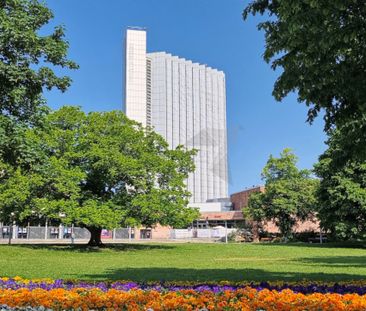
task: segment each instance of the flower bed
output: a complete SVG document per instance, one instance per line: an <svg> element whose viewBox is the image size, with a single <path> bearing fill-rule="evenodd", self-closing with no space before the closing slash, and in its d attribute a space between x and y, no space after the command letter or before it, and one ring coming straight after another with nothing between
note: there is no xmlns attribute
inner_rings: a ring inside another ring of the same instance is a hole
<svg viewBox="0 0 366 311"><path fill-rule="evenodd" d="M358 281L338 283L311 282L305 281L296 283L292 282L287 283L283 282L263 282L259 283L237 282L233 282L223 281L214 283L212 282L205 283L195 282L154 282L138 283L130 281L104 282L93 282L70 280L34 279L30 280L19 277L10 278L4 277L0 279L0 289L17 289L26 288L31 290L39 288L45 290L60 289L68 289L79 288L90 289L97 288L103 291L114 289L125 291L141 289L142 290L153 290L161 292L170 291L179 291L187 289L192 289L196 291L210 291L217 293L227 290L233 290L242 289L248 287L255 289L258 291L265 289L280 291L285 289L289 289L296 293L310 294L313 293L336 293L340 294L355 293L361 295L366 295L366 281Z"/></svg>
<svg viewBox="0 0 366 311"><path fill-rule="evenodd" d="M265 283L248 286L241 284L230 285L226 284L174 284L170 283L148 284L139 284L131 282L95 283L76 282L57 280L27 280L19 278L9 279L4 277L0 281L0 311L2 306L9 308L30 308L35 311L39 307L55 310L160 310L358 310L366 310L366 294L357 293L361 289L365 289L364 284L360 283L338 285L302 284L271 284ZM316 287L322 290L327 289L338 290L342 288L350 293L341 293L331 292L324 293L314 292ZM308 287L312 293L303 293L295 289L304 289ZM288 287L284 289L274 289L269 287L276 287ZM357 289L356 293L351 293L352 288Z"/></svg>

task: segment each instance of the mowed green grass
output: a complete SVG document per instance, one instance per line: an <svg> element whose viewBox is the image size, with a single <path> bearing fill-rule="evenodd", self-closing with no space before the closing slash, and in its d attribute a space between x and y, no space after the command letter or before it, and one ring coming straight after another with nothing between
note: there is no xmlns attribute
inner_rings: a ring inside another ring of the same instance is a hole
<svg viewBox="0 0 366 311"><path fill-rule="evenodd" d="M154 244L127 244L100 249L89 249L77 246L46 246L16 245L10 246L0 245L0 276L32 278L58 278L90 280L106 280L165 281L217 281L221 280L238 281L272 281L276 280L297 281L304 279L318 281L333 281L366 280L366 249L360 247L339 247L335 245L324 245L290 244L286 245L266 244Z"/></svg>

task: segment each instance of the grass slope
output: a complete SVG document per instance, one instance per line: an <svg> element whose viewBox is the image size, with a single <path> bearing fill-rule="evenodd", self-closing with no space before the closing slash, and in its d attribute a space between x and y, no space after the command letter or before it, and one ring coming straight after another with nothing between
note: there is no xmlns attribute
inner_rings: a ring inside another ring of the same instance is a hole
<svg viewBox="0 0 366 311"><path fill-rule="evenodd" d="M10 246L0 245L0 276L21 276L27 278L65 278L91 280L117 280L126 279L140 281L180 280L215 281L219 280L240 281L269 281L278 280L293 281L304 280L329 281L366 280L366 249L358 248L345 248L332 245L313 245L299 244L293 245L251 244L154 244L128 244L102 249L88 249L76 246L46 246L16 245Z"/></svg>

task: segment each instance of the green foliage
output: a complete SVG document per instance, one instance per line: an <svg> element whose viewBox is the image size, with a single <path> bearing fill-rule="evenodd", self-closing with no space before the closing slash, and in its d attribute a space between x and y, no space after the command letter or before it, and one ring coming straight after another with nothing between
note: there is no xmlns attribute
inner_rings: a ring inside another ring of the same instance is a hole
<svg viewBox="0 0 366 311"><path fill-rule="evenodd" d="M245 219L248 219L260 222L266 219L266 213L264 205L263 207L264 198L264 194L260 192L255 192L250 195L248 203L248 207L243 208L243 214Z"/></svg>
<svg viewBox="0 0 366 311"><path fill-rule="evenodd" d="M0 188L0 210L3 214L2 218L8 221L10 212L16 212L15 217L21 221L30 217L45 217L86 227L93 232L102 228L112 229L119 226L134 225L154 226L158 223L163 225L184 226L198 217L198 211L186 208L190 194L186 189L184 181L194 168L192 158L196 151L186 151L180 146L173 150L169 149L165 140L151 129L146 129L137 123L128 119L122 112L115 111L102 113L96 112L86 114L76 107L65 107L48 115L42 130L38 128L28 128L24 136L38 149L44 160L27 170L17 169L7 178L3 178Z"/></svg>
<svg viewBox="0 0 366 311"><path fill-rule="evenodd" d="M18 122L11 116L0 116L0 165L1 169L0 180L0 216L1 220L8 223L11 218L21 223L26 218L30 219L33 217L44 216L54 203L53 198L57 197L60 204L61 198L68 199L70 193L75 190L70 183L70 178L77 178L77 172L70 172L66 175L67 168L65 161L60 160L49 156L45 147L45 143L39 135L42 129L35 127L30 127L24 122Z"/></svg>
<svg viewBox="0 0 366 311"><path fill-rule="evenodd" d="M246 7L242 15L246 20L250 14L257 14L266 15L265 20L258 25L259 29L265 32L266 45L264 53L265 62L271 62L273 69L281 68L281 74L275 83L273 93L274 97L279 101L295 90L298 94L298 101L303 102L310 107L307 120L312 121L323 108L325 112L326 130L331 129L334 124L340 125L351 120L358 120L365 111L366 88L364 83L366 63L366 5L365 1L349 0L332 0L324 1L304 0L300 1L286 0L254 0Z"/></svg>
<svg viewBox="0 0 366 311"><path fill-rule="evenodd" d="M314 213L316 202L315 195L315 191L318 184L318 180L311 178L310 171L306 170L300 170L296 167L297 157L292 153L290 149L284 149L279 158L276 158L271 155L262 173L262 178L265 182L265 193L253 193L250 197L248 207L246 212L254 221L273 220L278 227L281 233L286 239L291 238L292 234L292 228L298 219L304 220L312 217Z"/></svg>
<svg viewBox="0 0 366 311"><path fill-rule="evenodd" d="M319 157L319 162L315 166L315 172L321 179L318 193L319 205L319 217L322 225L325 229L329 230L335 238L344 240L351 239L366 239L366 164L363 158L366 146L363 146L363 152L356 152L349 146L355 142L349 139L353 136L363 131L366 123L363 119L362 121L349 123L332 132L327 142L329 148ZM356 139L360 139L359 136L355 136Z"/></svg>
<svg viewBox="0 0 366 311"><path fill-rule="evenodd" d="M41 218L59 219L61 211L71 208L77 204L77 200L80 195L80 189L78 185L84 176L83 172L77 167L71 167L65 160L51 156L40 165L31 169L26 170L19 168L15 169L10 167L6 176L1 179L0 186L0 220L7 223L11 220L16 220L19 224Z"/></svg>
<svg viewBox="0 0 366 311"><path fill-rule="evenodd" d="M64 39L64 27L56 27L53 33L41 36L38 31L53 18L52 12L43 4L35 0L0 0L0 192L1 206L0 211L2 220L9 221L10 212L16 212L15 218L19 220L24 218L24 207L28 206L33 210L48 210L55 195L60 199L67 197L72 188L65 190L71 185L64 174L66 162L49 157L43 143L38 136L38 132L43 130L44 115L49 111L45 106L41 95L44 88L50 89L55 88L65 92L71 81L69 77L64 76L58 77L49 66L53 67L57 66L65 68L74 69L77 65L66 58L68 44Z"/></svg>
<svg viewBox="0 0 366 311"><path fill-rule="evenodd" d="M34 121L42 108L43 103L41 96L43 88L50 90L55 87L64 92L70 84L71 78L64 76L58 77L47 64L73 69L77 68L76 64L66 58L68 44L64 39L64 30L63 26L56 26L52 34L41 36L39 30L53 18L52 12L43 4L36 0L0 0L0 100L1 106L0 115L12 116L19 120Z"/></svg>
<svg viewBox="0 0 366 311"><path fill-rule="evenodd" d="M354 0L315 1L311 0L296 1L286 0L255 0L246 7L243 13L244 20L251 14L266 15L265 21L259 24L258 28L265 31L266 44L264 59L272 64L273 69L281 68L282 72L274 85L273 96L280 101L289 93L294 91L298 92L298 101L309 105L308 120L312 122L322 109L325 113L326 129L330 137L328 141L329 149L321 156L315 172L321 179L318 197L320 202L319 217L324 228L330 230L335 237L343 239L366 237L365 221L366 217L365 170L366 148L366 88L364 83L366 66L366 2Z"/></svg>

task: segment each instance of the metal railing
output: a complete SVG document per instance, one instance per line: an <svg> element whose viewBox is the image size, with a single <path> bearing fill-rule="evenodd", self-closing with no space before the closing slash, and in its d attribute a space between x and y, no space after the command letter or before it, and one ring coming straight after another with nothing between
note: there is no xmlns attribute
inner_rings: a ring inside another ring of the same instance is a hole
<svg viewBox="0 0 366 311"><path fill-rule="evenodd" d="M65 240L86 240L90 239L90 232L85 228L70 226L28 226L24 227L15 225L9 226L0 224L0 241L3 241L7 239L18 240L52 240L56 241ZM188 229L171 229L166 239L171 240L198 239L217 240L225 238L232 232L237 230L233 228L192 228ZM154 236L149 228L144 230L150 230L149 238L143 237L141 233L143 230L138 231L127 228L117 228L112 230L102 230L101 238L107 240L121 240L150 239L154 239Z"/></svg>
<svg viewBox="0 0 366 311"><path fill-rule="evenodd" d="M9 235L11 235L11 239L33 239L37 240L42 239L47 240L51 240L78 239L90 239L90 232L85 228L76 227L72 226L28 226L24 227L15 225L10 226L6 225L0 225L0 239L9 239ZM129 228L117 228L113 230L103 230L101 235L102 239L129 239ZM133 234L130 238L134 238Z"/></svg>
<svg viewBox="0 0 366 311"><path fill-rule="evenodd" d="M170 239L192 239L196 238L203 239L219 239L224 238L229 234L237 230L238 229L232 228L209 228L205 229L197 228L199 229L194 228L192 229L171 229L170 232Z"/></svg>

